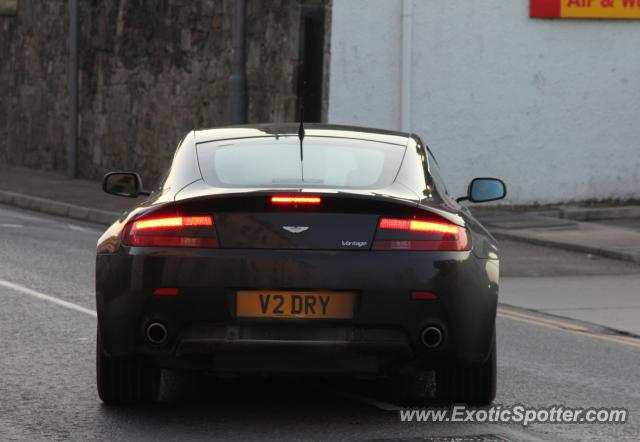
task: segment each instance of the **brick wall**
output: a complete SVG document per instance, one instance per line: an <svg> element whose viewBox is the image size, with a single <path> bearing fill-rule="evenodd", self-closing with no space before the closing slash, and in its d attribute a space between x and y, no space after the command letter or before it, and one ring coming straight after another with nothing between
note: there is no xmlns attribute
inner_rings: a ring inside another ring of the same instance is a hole
<svg viewBox="0 0 640 442"><path fill-rule="evenodd" d="M210 127L227 123L230 64L232 1L146 0L120 0L109 2L93 0L80 2L80 110L78 170L82 177L97 178L110 169L140 170L147 180L154 181L162 174L180 138L193 127ZM64 172L67 135L67 1L19 0L16 17L0 17L0 162ZM328 0L248 0L247 25L247 67L250 122L296 120L296 78L299 53L300 17L302 8L317 6L327 8Z"/></svg>

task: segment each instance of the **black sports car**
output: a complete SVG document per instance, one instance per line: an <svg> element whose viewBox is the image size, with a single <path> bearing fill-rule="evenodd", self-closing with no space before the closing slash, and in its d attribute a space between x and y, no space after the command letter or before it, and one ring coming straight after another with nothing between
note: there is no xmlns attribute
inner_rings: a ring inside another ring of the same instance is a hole
<svg viewBox="0 0 640 442"><path fill-rule="evenodd" d="M421 380L425 371L435 370L437 401L488 404L495 398L496 374L495 322L498 292L499 258L496 241L458 201L483 202L505 197L504 182L489 177L472 180L467 196L454 200L448 195L433 155L417 135L347 126L274 124L230 127L190 132L178 147L167 176L157 190L148 194L136 173L116 172L105 175L102 189L111 194L131 197L150 195L149 199L118 219L102 236L97 244L96 293L98 319L97 381L100 398L108 404L155 399L161 368L195 369L213 373L305 373L362 375Z"/></svg>

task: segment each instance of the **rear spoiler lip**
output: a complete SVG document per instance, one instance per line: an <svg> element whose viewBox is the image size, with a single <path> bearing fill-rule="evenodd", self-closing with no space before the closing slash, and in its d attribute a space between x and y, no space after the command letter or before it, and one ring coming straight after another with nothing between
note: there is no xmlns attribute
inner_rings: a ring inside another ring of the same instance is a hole
<svg viewBox="0 0 640 442"><path fill-rule="evenodd" d="M380 189L350 189L328 188L288 188L284 187L264 188L219 188L211 186L200 180L190 184L179 191L174 197L174 202L182 201L187 199L210 198L220 198L282 194L293 194L302 193L313 194L321 196L338 196L347 198L384 199L406 205L416 207L420 204L416 195L405 187L400 185L394 184L388 187Z"/></svg>

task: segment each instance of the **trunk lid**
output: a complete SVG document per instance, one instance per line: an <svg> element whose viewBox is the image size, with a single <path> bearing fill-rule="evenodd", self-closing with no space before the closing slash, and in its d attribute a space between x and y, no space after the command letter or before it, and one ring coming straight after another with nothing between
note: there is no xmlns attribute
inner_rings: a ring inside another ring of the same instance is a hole
<svg viewBox="0 0 640 442"><path fill-rule="evenodd" d="M291 249L324 250L341 250L345 249L362 250L370 250L379 218L378 214L326 213L300 213L288 212L269 212L245 213L219 212L215 214L215 221L221 248Z"/></svg>

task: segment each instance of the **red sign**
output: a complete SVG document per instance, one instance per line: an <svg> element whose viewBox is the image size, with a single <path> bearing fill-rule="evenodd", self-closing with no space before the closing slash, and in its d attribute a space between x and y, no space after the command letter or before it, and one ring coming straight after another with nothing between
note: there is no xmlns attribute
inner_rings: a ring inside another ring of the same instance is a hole
<svg viewBox="0 0 640 442"><path fill-rule="evenodd" d="M530 0L530 16L542 18L567 18L590 19L640 19L640 0Z"/></svg>

